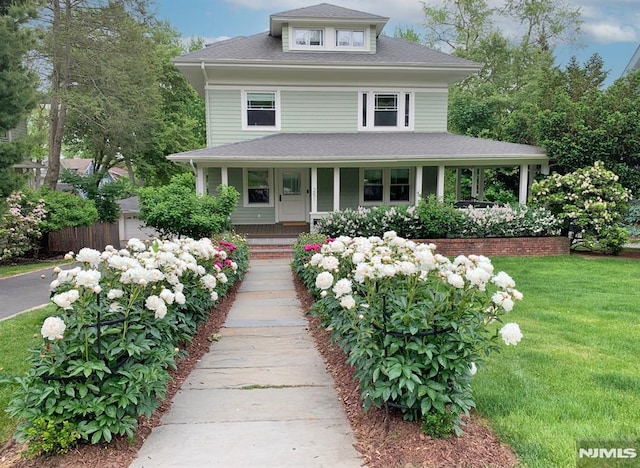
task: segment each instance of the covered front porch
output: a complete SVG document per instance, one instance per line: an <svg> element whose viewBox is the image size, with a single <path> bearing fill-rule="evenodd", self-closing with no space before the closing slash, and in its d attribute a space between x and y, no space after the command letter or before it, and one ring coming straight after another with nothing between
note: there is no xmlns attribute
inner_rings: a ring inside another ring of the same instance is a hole
<svg viewBox="0 0 640 468"><path fill-rule="evenodd" d="M536 172L548 172L548 158L541 148L530 146L440 133L280 134L173 155L169 159L189 162L197 176L197 193L214 194L217 186L223 184L235 187L240 194L240 202L231 219L235 226L303 222L312 225L329 212L353 208L374 206L415 205L432 194L443 200L446 192L460 194L460 174L463 169L471 172L471 198L483 201L485 188L485 170L493 168L506 167L519 169L518 201L526 203L531 182ZM456 187L444 186L453 182L446 176L449 169L456 173Z"/></svg>

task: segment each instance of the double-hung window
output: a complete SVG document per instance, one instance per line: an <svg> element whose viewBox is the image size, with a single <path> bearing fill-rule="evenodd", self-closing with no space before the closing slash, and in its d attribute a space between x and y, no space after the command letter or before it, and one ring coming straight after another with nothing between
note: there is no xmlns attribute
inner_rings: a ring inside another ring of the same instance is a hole
<svg viewBox="0 0 640 468"><path fill-rule="evenodd" d="M294 47L324 47L324 29L310 29L294 28Z"/></svg>
<svg viewBox="0 0 640 468"><path fill-rule="evenodd" d="M338 29L336 32L336 47L364 48L365 44L365 30L342 30Z"/></svg>
<svg viewBox="0 0 640 468"><path fill-rule="evenodd" d="M273 206L272 191L272 177L271 170L267 168L249 168L244 170L244 184L245 188L244 201L245 206Z"/></svg>
<svg viewBox="0 0 640 468"><path fill-rule="evenodd" d="M279 106L279 93L275 91L247 91L243 93L243 128L253 130L279 130L280 125Z"/></svg>
<svg viewBox="0 0 640 468"><path fill-rule="evenodd" d="M360 172L360 186L361 190L360 201L361 205L398 204L407 204L411 203L413 197L412 192L412 168L363 168Z"/></svg>
<svg viewBox="0 0 640 468"><path fill-rule="evenodd" d="M361 92L359 95L360 118L358 126L360 130L399 131L406 131L413 130L413 95L409 92Z"/></svg>

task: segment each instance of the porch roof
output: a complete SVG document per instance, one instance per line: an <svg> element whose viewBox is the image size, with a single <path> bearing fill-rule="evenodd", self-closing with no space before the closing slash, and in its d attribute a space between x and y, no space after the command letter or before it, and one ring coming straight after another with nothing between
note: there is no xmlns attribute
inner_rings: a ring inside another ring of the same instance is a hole
<svg viewBox="0 0 640 468"><path fill-rule="evenodd" d="M535 146L462 136L449 133L362 132L358 133L280 133L244 141L168 155L168 159L175 161L227 164L270 164L305 165L314 164L320 166L391 162L397 164L428 163L458 166L469 165L499 165L542 164L549 162L544 149Z"/></svg>

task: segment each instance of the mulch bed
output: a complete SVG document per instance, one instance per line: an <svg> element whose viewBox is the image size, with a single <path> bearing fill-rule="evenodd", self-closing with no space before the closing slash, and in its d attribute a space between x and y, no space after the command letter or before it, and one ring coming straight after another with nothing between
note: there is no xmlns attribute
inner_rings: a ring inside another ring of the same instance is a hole
<svg viewBox="0 0 640 468"><path fill-rule="evenodd" d="M339 348L331 343L329 332L320 326L316 318L309 317L309 328L331 374L356 438L356 448L363 456L363 465L374 468L403 467L515 467L518 460L508 447L500 443L480 417L475 414L469 419L463 436L446 439L434 440L420 433L418 424L404 421L399 414L391 412L388 420L384 410L373 408L367 412L363 412L356 382L353 378L353 368L346 364L346 356ZM212 335L218 332L224 323L238 289L238 283L216 308L209 320L201 325L192 342L186 347L188 357L179 362L178 370L172 372L172 379L167 398L149 420L141 417L134 441L119 437L109 444L97 445L82 445L64 455L38 458L33 460L21 458L20 453L25 447L10 441L0 452L0 467L27 468L73 468L77 467L126 468L132 462L140 448L155 426L159 426L162 415L169 409L171 400L198 361L210 348ZM314 299L296 278L296 290L304 310L308 310Z"/></svg>

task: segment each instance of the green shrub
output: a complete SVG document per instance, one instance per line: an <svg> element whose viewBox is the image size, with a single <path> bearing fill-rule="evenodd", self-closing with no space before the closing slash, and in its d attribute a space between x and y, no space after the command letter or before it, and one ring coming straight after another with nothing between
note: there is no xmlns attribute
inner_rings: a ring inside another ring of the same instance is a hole
<svg viewBox="0 0 640 468"><path fill-rule="evenodd" d="M581 249L600 250L606 253L618 254L627 240L627 234L621 225L628 208L629 192L618 181L618 176L605 168L601 162L597 162L592 166L579 169L566 175L554 174L532 185L531 190L533 203L548 209L562 221L565 232L573 232L572 247Z"/></svg>
<svg viewBox="0 0 640 468"><path fill-rule="evenodd" d="M52 190L46 188L41 190L40 195L44 200L47 213L45 218L41 225L43 232L52 232L67 227L88 226L98 221L98 212L93 201L70 193Z"/></svg>
<svg viewBox="0 0 640 468"><path fill-rule="evenodd" d="M348 355L348 361L355 369L354 375L359 383L364 408L388 406L400 409L406 419L426 421L427 426L436 425L437 433L454 431L461 434L462 418L475 405L471 389L473 375L489 353L500 349L497 343L500 334L506 344L517 344L523 336L517 324L507 324L498 331L489 323L500 322L522 296L515 288L515 282L504 272L495 273L488 258L481 256L458 257L453 261L434 253L435 245L418 243L398 237L394 232L387 232L381 237L339 237L319 246L308 244L308 249L297 248L294 265L304 283L317 299L312 310L332 333L332 337Z"/></svg>
<svg viewBox="0 0 640 468"><path fill-rule="evenodd" d="M456 418L455 414L450 411L445 411L444 413L434 412L430 412L422 416L421 427L421 432L428 435L434 439L449 438L454 430L454 423Z"/></svg>
<svg viewBox="0 0 640 468"><path fill-rule="evenodd" d="M243 274L248 263L248 246L240 238L234 237L229 241L193 240L155 241L149 245L133 238L123 250L108 248L103 252L87 248L80 250L74 259L82 265L68 270L57 270L58 276L51 284L56 316L47 317L41 329L42 341L31 350L31 368L25 376L16 378L18 389L7 408L9 414L20 419L16 438L33 446L34 453L58 451L77 439L92 443L110 442L115 435L133 437L140 415L150 416L167 393L168 369L176 367L176 358L182 355L180 347L191 340L199 324L207 318L216 303Z"/></svg>
<svg viewBox="0 0 640 468"><path fill-rule="evenodd" d="M101 182L103 175L97 174L81 175L65 169L61 177L63 181L71 184L76 192L82 194L94 202L96 208L98 213L98 220L102 222L113 223L118 221L120 210L116 200L130 196L130 185L128 181L124 179L106 183Z"/></svg>
<svg viewBox="0 0 640 468"><path fill-rule="evenodd" d="M238 202L239 194L234 187L222 185L217 188L217 198L206 195L195 195L195 178L191 173L175 175L169 185L161 187L148 187L139 190L140 208L140 218L148 226L155 228L163 237L184 236L195 238L208 237L231 229L230 216Z"/></svg>
<svg viewBox="0 0 640 468"><path fill-rule="evenodd" d="M394 231L401 237L412 239L434 239L450 237L505 237L558 235L561 223L549 210L542 207L511 206L507 205L484 208L455 208L452 202L439 201L434 197L430 197L426 200L421 200L417 206L376 207L370 208L347 209L330 213L318 223L317 230L324 235L331 237L347 236L352 237L365 236L380 236L385 232Z"/></svg>

